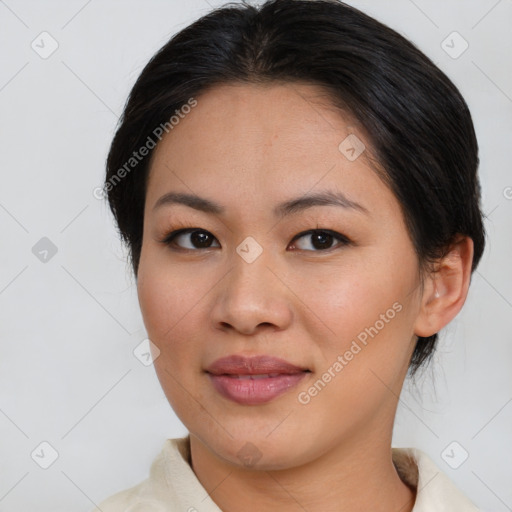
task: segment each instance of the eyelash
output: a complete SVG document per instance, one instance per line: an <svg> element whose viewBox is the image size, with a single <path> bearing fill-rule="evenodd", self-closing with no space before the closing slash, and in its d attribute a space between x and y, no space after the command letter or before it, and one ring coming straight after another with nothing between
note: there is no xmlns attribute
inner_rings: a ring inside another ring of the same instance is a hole
<svg viewBox="0 0 512 512"><path fill-rule="evenodd" d="M351 245L353 244L349 238L342 234L329 229L312 229L299 233L289 242L292 243L299 239L308 235L319 234L324 234L329 235L340 242L340 247L336 246L318 250L297 249L308 252L328 252L341 247ZM196 252L202 250L208 250L216 247L193 248L193 249L174 246L174 242L177 237L184 234L197 232L201 233L205 233L212 236L216 241L216 239L209 231L198 228L182 228L167 233L164 238L159 241L173 250L187 252L187 251Z"/></svg>

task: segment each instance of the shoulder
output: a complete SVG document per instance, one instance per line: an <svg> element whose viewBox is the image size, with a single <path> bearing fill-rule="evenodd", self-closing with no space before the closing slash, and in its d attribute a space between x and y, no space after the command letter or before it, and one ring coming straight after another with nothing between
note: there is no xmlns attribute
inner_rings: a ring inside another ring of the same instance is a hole
<svg viewBox="0 0 512 512"><path fill-rule="evenodd" d="M406 483L417 489L417 494L413 512L479 512L478 508L461 492L451 480L424 451L416 448L392 448L393 462L401 479Z"/></svg>
<svg viewBox="0 0 512 512"><path fill-rule="evenodd" d="M125 490L119 492L109 497L103 501L93 510L90 512L134 512L139 509L137 507L144 504L145 505L144 501L140 499L140 490L144 485L144 481L142 483ZM153 508L146 509L140 508L140 511L147 510L153 512Z"/></svg>
<svg viewBox="0 0 512 512"><path fill-rule="evenodd" d="M183 471L188 465L182 454L186 454L187 438L179 438L177 439L167 439L161 451L151 464L149 477L136 485L118 492L99 503L92 512L172 512L179 510L183 512L182 503L183 497L179 491L179 486L175 485L173 475L179 474L183 475Z"/></svg>
<svg viewBox="0 0 512 512"><path fill-rule="evenodd" d="M134 486L118 492L102 501L95 509L89 512L161 512L168 511L168 508L163 508L163 503L154 498L154 485L149 478Z"/></svg>

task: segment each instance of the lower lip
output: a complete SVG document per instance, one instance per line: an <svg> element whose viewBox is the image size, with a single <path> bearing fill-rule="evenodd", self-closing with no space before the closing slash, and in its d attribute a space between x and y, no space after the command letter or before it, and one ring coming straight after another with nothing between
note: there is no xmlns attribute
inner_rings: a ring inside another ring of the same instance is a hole
<svg viewBox="0 0 512 512"><path fill-rule="evenodd" d="M223 396L237 403L247 405L256 405L268 402L284 393L297 385L309 372L301 372L294 374L283 374L279 376L255 379L241 379L224 375L218 375L208 374L212 382L215 389Z"/></svg>

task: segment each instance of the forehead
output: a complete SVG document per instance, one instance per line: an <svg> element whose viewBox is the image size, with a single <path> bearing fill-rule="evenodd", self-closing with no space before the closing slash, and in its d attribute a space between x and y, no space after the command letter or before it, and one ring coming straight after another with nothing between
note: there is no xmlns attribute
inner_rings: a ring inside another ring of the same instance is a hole
<svg viewBox="0 0 512 512"><path fill-rule="evenodd" d="M222 195L227 201L237 201L237 195L243 195L246 202L251 200L255 203L272 198L276 201L303 194L315 188L339 190L352 197L366 197L367 203L396 201L369 165L367 158L369 147L364 129L353 118L334 107L326 91L316 86L307 84L286 83L270 85L234 84L217 86L196 98L197 105L177 123L158 145L153 155L148 188L148 204L154 203L161 194L173 189L203 195ZM359 158L353 159L346 149L355 139L362 144L354 149L359 151L366 147Z"/></svg>
<svg viewBox="0 0 512 512"><path fill-rule="evenodd" d="M164 138L156 150L157 154L167 146L191 144L214 146L221 140L224 146L216 148L218 152L229 145L231 158L236 147L243 146L243 152L247 153L250 145L268 153L278 140L291 146L294 151L289 158L304 152L307 146L310 152L313 142L317 145L324 139L321 150L325 150L328 144L335 145L331 150L337 150L339 137L362 128L348 115L335 108L326 90L317 86L297 83L245 84L234 83L215 86L196 98L197 106L186 115L182 115L180 120ZM325 138L330 133L331 137Z"/></svg>

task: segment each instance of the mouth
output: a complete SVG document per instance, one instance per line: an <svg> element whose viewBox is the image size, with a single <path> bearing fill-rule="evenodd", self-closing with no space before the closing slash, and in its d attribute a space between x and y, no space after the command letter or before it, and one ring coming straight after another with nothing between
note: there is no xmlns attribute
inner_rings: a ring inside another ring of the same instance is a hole
<svg viewBox="0 0 512 512"><path fill-rule="evenodd" d="M221 396L239 404L246 405L259 405L269 402L282 395L299 384L310 372L308 371L291 374L273 374L245 375L233 375L229 374L219 375L208 374L214 388Z"/></svg>
<svg viewBox="0 0 512 512"><path fill-rule="evenodd" d="M244 380L255 380L262 379L279 377L283 375L292 375L290 374L286 374L274 373L272 374L220 374L223 376Z"/></svg>
<svg viewBox="0 0 512 512"><path fill-rule="evenodd" d="M234 355L216 360L206 371L214 388L221 396L239 404L248 405L257 405L269 402L293 388L311 372L309 369L298 366L282 359L271 356L254 356L250 357Z"/></svg>

